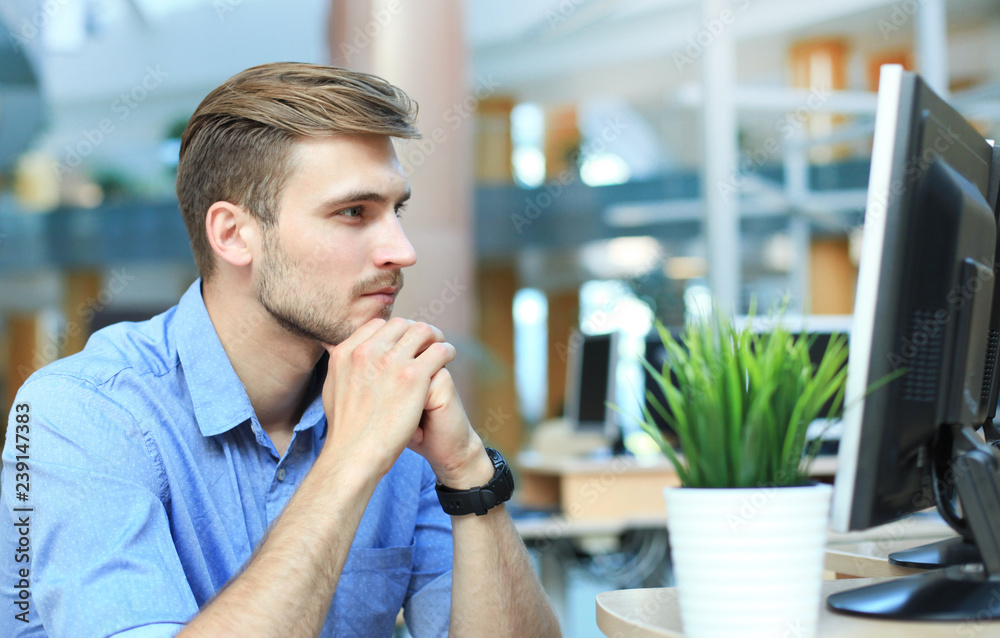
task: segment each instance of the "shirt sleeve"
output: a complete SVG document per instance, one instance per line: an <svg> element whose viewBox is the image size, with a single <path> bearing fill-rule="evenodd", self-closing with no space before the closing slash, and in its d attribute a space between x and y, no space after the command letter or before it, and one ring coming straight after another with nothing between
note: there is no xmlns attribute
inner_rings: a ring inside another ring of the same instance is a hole
<svg viewBox="0 0 1000 638"><path fill-rule="evenodd" d="M93 384L75 377L52 373L31 379L18 391L7 425L0 494L0 561L5 575L27 569L27 623L7 611L0 615L0 636L45 635L51 638L124 636L142 638L174 635L198 610L173 543L165 505L165 478L148 441L131 413ZM25 595L5 584L0 592L0 607L8 611L24 600ZM27 559L14 558L20 549Z"/></svg>
<svg viewBox="0 0 1000 638"><path fill-rule="evenodd" d="M415 638L443 637L448 635L451 604L453 547L451 518L443 510L438 500L435 487L436 479L429 465L424 463L421 485L420 500L415 532L415 546L411 580L404 608L404 619L408 629Z"/></svg>

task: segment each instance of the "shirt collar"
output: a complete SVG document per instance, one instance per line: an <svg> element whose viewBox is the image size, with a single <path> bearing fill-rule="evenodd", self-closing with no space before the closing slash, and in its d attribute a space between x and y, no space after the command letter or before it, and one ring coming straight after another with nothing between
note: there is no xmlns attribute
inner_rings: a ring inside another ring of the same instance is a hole
<svg viewBox="0 0 1000 638"><path fill-rule="evenodd" d="M249 420L258 426L256 416L244 386L237 375L223 347L206 308L201 291L201 278L197 278L181 297L174 318L174 328L178 354L199 429L204 436L218 435ZM314 425L325 419L320 392L316 393L295 429L300 430ZM313 393L318 381L320 391L323 385L315 376L321 373L325 379L325 356L317 366L308 392Z"/></svg>

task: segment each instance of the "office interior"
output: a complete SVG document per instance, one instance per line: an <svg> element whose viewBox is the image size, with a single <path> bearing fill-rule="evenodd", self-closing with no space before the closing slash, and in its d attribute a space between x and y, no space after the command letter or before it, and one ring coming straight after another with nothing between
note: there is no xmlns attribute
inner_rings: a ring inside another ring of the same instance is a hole
<svg viewBox="0 0 1000 638"><path fill-rule="evenodd" d="M735 316L780 305L818 326L849 326L854 307L879 73L884 63L916 71L989 139L1000 133L1000 4L989 0L549 0L409 2L405 0L6 0L0 7L0 391L5 416L21 383L40 366L82 350L89 335L112 322L141 320L168 309L197 276L173 187L180 132L202 97L229 76L256 63L285 60L332 64L372 72L400 86L418 101L421 139L396 143L414 194L403 221L418 255L393 314L439 326L459 351L451 368L472 421L487 442L511 458L522 492L514 506L567 636L601 636L594 620L594 594L616 588L671 584L661 489L666 470L634 476L615 460L667 468L637 423L619 414L581 417L578 402L596 387L638 416L643 377L638 360L656 320L676 328L716 303ZM578 489L588 510L571 523L543 526L564 506L553 478L564 467L583 468ZM615 357L601 369L583 362L584 348L598 335L616 334Z"/></svg>

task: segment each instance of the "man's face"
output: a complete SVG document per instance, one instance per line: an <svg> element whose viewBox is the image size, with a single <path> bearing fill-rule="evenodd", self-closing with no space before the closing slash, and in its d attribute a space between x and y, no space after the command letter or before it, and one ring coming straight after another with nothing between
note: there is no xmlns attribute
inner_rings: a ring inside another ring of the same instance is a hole
<svg viewBox="0 0 1000 638"><path fill-rule="evenodd" d="M390 318L396 294L403 284L402 268L415 264L416 256L402 229L397 213L409 195L409 186L388 136L336 136L298 141L292 149L293 171L282 194L276 225L262 231L262 248L255 283L258 300L277 322L292 333L334 345L346 339L356 328L374 317ZM391 289L388 296L369 294L382 289Z"/></svg>

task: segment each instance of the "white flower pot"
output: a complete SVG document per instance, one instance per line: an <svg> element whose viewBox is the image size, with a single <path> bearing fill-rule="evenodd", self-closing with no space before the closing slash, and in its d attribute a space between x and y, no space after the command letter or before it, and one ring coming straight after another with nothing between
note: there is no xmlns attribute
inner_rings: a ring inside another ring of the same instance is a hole
<svg viewBox="0 0 1000 638"><path fill-rule="evenodd" d="M803 487L716 489L673 487L664 489L673 568L677 587L685 638L759 637L776 638L811 638L815 633L821 602L821 586L827 528L832 489L830 485L819 484Z"/></svg>

